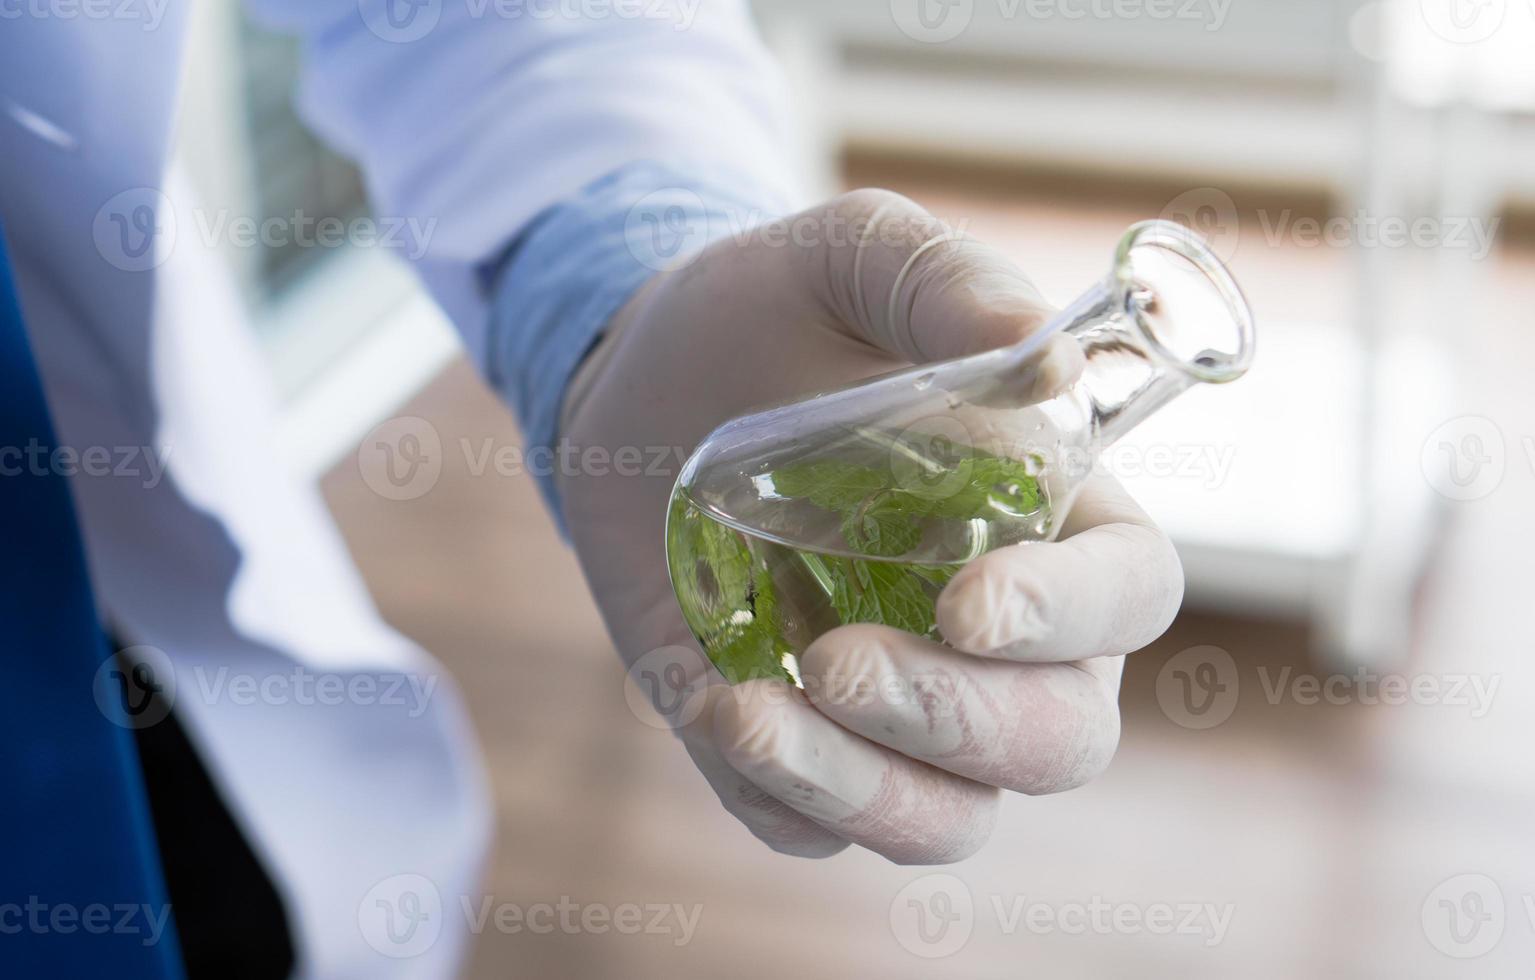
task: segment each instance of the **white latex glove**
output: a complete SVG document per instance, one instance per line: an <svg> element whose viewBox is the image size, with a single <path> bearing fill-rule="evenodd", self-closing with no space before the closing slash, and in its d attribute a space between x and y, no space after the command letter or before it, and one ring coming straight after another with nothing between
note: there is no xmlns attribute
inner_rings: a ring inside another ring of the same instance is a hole
<svg viewBox="0 0 1535 980"><path fill-rule="evenodd" d="M920 697L811 697L778 680L756 680L731 688L699 658L697 701L677 708L681 738L726 808L774 850L825 857L853 842L901 863L955 862L977 851L993 829L1001 789L1040 795L1079 786L1103 770L1118 744L1117 695L1123 657L1164 632L1182 600L1182 569L1169 541L1111 478L1096 475L1080 495L1057 543L1015 545L986 554L960 570L940 596L936 617L948 647L883 626L850 625L822 635L800 660L807 691L846 692L889 682ZM573 383L560 437L576 447L693 447L718 424L751 409L921 362L941 360L1016 342L1041 326L1052 312L1026 277L997 251L964 239L926 247L900 278L914 252L949 230L906 198L880 191L856 191L790 219L817 244L789 245L766 235L718 240L688 266L650 281L626 306ZM628 664L665 645L697 646L682 619L667 576L662 533L677 467L660 476L560 475L558 487L574 544L612 636Z"/></svg>

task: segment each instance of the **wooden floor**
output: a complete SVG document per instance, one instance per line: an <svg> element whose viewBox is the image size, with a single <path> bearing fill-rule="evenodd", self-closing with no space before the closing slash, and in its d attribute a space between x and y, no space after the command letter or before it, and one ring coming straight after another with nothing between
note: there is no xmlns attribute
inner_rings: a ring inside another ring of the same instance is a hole
<svg viewBox="0 0 1535 980"><path fill-rule="evenodd" d="M471 474L462 445L520 445L515 426L464 364L455 365L402 413L427 417L441 433L447 457L441 482L421 499L399 503L372 495L349 462L326 478L325 493L385 615L448 665L465 689L495 784L499 841L485 890L496 902L699 906L696 931L638 935L486 933L468 971L475 978L781 978L860 977L1411 978L1528 976L1535 961L1535 769L1532 602L1532 472L1512 445L1506 487L1478 506L1458 511L1424 595L1409 672L1443 679L1461 671L1501 680L1492 712L1477 720L1456 706L1307 705L1288 695L1271 704L1264 685L1311 673L1304 626L1184 614L1164 639L1131 659L1125 682L1122 750L1106 775L1088 788L1050 799L1010 798L994 841L977 856L950 870L972 902L969 941L942 959L914 956L908 898L957 885L853 850L819 863L772 855L724 813L671 736L642 724L626 705L621 672L570 554L559 542L528 479ZM1479 385L1466 395L1466 410L1499 417L1512 439L1535 428L1526 375L1535 361L1531 262L1511 264L1499 287L1523 321L1490 317L1461 325ZM1206 731L1179 726L1157 677L1171 656L1199 644L1225 648L1236 660L1240 699L1230 720ZM1482 938L1502 936L1484 956L1457 960L1440 951L1475 952L1443 938L1445 915L1493 910L1500 895L1506 912L1483 923ZM1169 905L1181 925L1184 905L1203 906L1201 934L1151 934L1124 924ZM1072 914L1096 903L1107 926Z"/></svg>

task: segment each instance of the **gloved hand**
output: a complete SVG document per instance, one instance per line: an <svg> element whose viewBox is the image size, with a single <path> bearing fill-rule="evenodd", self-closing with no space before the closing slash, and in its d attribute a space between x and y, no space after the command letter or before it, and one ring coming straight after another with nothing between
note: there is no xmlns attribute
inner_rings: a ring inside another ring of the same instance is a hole
<svg viewBox="0 0 1535 980"><path fill-rule="evenodd" d="M1001 789L1040 795L1079 786L1103 770L1116 747L1119 729L1117 698L1123 655L1149 643L1167 628L1182 598L1182 569L1169 541L1111 478L1096 474L1078 497L1058 542L1007 547L981 556L957 573L938 599L937 620L947 646L882 626L850 625L822 635L800 659L807 694L781 681L761 679L731 688L699 657L697 701L671 709L690 723L678 726L683 742L726 808L771 848L799 856L826 856L853 842L901 863L955 862L977 851L994 827ZM886 191L857 191L791 218L789 243L767 234L718 240L682 269L655 277L628 302L570 387L560 437L576 447L693 447L718 424L748 410L921 362L942 360L1016 342L1041 326L1053 312L1022 273L994 249L960 238L912 202ZM675 467L662 476L560 474L557 485L575 547L611 634L627 663L668 644L694 646L669 584L662 541ZM858 689L920 691L920 698L824 696ZM1075 344L1063 344L1057 372L1071 373Z"/></svg>

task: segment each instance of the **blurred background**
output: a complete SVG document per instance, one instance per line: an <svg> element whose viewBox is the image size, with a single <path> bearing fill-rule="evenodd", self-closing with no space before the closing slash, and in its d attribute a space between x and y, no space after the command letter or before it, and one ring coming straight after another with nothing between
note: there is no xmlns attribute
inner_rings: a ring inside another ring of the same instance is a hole
<svg viewBox="0 0 1535 980"><path fill-rule="evenodd" d="M499 843L484 889L499 902L674 903L701 911L691 935L485 933L469 967L471 977L1090 976L1185 977L1519 977L1535 962L1535 753L1531 753L1535 638L1525 591L1535 580L1535 401L1528 378L1535 348L1535 0L756 0L761 31L784 65L801 134L784 152L817 195L866 184L893 188L1011 253L1054 302L1066 302L1102 274L1121 229L1150 216L1183 221L1210 237L1249 293L1262 337L1255 370L1231 389L1192 392L1131 437L1132 448L1108 461L1178 542L1190 581L1184 613L1166 637L1129 661L1121 753L1098 783L1054 799L1011 798L994 842L973 859L935 875L853 852L812 864L771 855L724 813L670 735L630 709L619 667L577 570L526 478L473 472L459 446L520 445L515 424L463 361L455 336L403 266L376 248L226 248L282 400L289 461L321 485L385 616L447 664L466 690L496 787ZM239 215L355 218L368 210L359 174L305 131L291 105L299 51L247 23L234 0L199 4L180 154L190 193ZM355 447L369 429L398 414L426 417L443 437L443 475L429 494L404 502L375 495L360 474Z"/></svg>

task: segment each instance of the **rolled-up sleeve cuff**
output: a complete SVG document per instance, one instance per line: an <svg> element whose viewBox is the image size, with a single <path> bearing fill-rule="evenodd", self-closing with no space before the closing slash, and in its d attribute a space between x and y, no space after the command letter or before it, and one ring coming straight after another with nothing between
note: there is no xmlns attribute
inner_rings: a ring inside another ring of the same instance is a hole
<svg viewBox="0 0 1535 980"><path fill-rule="evenodd" d="M518 415L525 441L524 456L558 525L565 530L554 482L554 466L535 463L557 459L558 425L565 394L575 372L621 306L654 274L679 266L711 240L743 230L782 214L786 206L773 192L731 180L705 168L646 161L630 164L588 185L575 197L547 209L526 227L493 270L487 373L492 385Z"/></svg>

